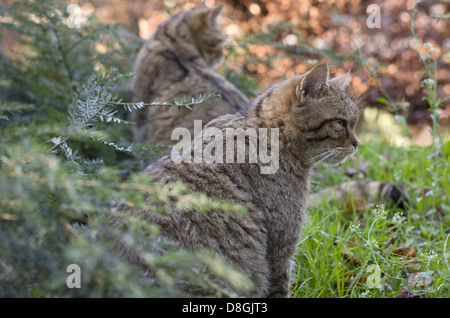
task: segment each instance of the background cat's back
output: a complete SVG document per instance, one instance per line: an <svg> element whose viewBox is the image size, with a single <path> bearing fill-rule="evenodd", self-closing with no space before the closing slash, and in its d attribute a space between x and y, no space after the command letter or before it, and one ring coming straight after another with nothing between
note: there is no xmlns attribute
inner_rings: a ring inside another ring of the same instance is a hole
<svg viewBox="0 0 450 318"><path fill-rule="evenodd" d="M178 127L185 127L193 133L194 120L202 120L204 124L219 116L239 111L247 105L249 101L235 86L214 70L214 66L223 58L223 51L224 35L220 27L219 22L223 7L219 6L211 9L201 8L181 13L173 16L161 25L151 39L146 42L139 53L135 63L134 70L137 74L132 85L134 102L170 101L174 98L189 96L196 97L207 92L220 94L222 99L209 100L202 104L193 106L191 110L183 107L179 109L164 107L157 107L145 108L134 112L133 118L136 123L134 138L135 142L170 144L174 143L170 140L172 131Z"/></svg>

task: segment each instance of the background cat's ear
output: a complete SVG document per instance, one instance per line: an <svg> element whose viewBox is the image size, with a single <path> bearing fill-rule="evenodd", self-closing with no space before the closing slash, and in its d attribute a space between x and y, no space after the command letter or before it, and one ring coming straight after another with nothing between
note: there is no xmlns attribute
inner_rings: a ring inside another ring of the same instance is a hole
<svg viewBox="0 0 450 318"><path fill-rule="evenodd" d="M220 26L221 21L225 6L221 4L217 5L216 4L213 8L209 9L209 13L208 13L206 18L206 22L209 26L213 26L215 25Z"/></svg>
<svg viewBox="0 0 450 318"><path fill-rule="evenodd" d="M315 98L319 97L329 88L328 83L329 70L327 64L319 64L306 74L303 78L301 82L296 89L297 96L300 101L304 101L304 99L308 97Z"/></svg>
<svg viewBox="0 0 450 318"><path fill-rule="evenodd" d="M340 87L342 91L347 91L348 88L350 84L351 80L350 69L347 73L336 77L330 80L328 82L336 85Z"/></svg>
<svg viewBox="0 0 450 318"><path fill-rule="evenodd" d="M220 26L221 20L223 13L224 9L224 5L216 5L212 8L208 8L204 6L193 10L189 17L188 22L189 27L192 31L197 32L205 28L205 27L209 27Z"/></svg>

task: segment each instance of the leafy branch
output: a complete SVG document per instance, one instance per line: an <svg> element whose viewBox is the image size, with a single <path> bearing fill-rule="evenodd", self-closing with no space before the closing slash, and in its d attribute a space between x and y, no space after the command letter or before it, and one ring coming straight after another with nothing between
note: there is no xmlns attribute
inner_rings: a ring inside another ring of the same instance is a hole
<svg viewBox="0 0 450 318"><path fill-rule="evenodd" d="M9 121L8 113L13 114L19 114L25 111L30 111L35 109L35 106L32 104L20 103L18 102L0 101L0 119L7 120Z"/></svg>
<svg viewBox="0 0 450 318"><path fill-rule="evenodd" d="M112 93L115 89L119 80L132 78L133 74L120 74L117 69L111 68L92 75L87 82L75 93L72 102L68 107L70 128L75 129L82 129L89 135L96 128L95 124L99 122L125 124L134 124L133 122L123 119L116 115L121 107L128 112L145 107L163 106L164 107L185 107L192 110L191 106L201 104L210 99L218 99L222 96L217 93L205 93L200 95L196 98L192 97L184 97L177 99L173 98L170 102L153 102L147 103L143 102L127 103ZM77 158L74 157L74 153L67 143L71 136L59 136L48 140L54 144L48 151L55 151L57 148L61 148L65 154L67 159L75 163ZM134 152L134 146L122 147L107 140L90 135L91 138L111 147L118 151L127 152Z"/></svg>

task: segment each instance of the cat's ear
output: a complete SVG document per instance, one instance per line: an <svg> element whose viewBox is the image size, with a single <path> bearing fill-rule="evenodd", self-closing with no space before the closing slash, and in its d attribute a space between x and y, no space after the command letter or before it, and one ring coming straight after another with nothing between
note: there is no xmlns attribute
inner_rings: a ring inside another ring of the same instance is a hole
<svg viewBox="0 0 450 318"><path fill-rule="evenodd" d="M313 98L317 98L323 95L323 93L329 89L328 82L329 71L327 64L319 64L307 73L303 78L301 82L297 85L296 92L297 96L300 101L304 101L308 97Z"/></svg>
<svg viewBox="0 0 450 318"><path fill-rule="evenodd" d="M337 85L342 90L346 92L351 82L351 80L350 69L347 73L336 77L328 81L331 83Z"/></svg>
<svg viewBox="0 0 450 318"><path fill-rule="evenodd" d="M206 27L211 27L218 26L220 27L221 20L223 13L224 9L224 5L217 5L212 8L208 8L204 6L197 9L193 11L190 15L188 20L188 24L191 30L197 32Z"/></svg>
<svg viewBox="0 0 450 318"><path fill-rule="evenodd" d="M219 5L215 5L213 8L209 9L209 11L206 17L206 22L208 26L220 26L221 22L221 21L225 7L224 5L220 4Z"/></svg>

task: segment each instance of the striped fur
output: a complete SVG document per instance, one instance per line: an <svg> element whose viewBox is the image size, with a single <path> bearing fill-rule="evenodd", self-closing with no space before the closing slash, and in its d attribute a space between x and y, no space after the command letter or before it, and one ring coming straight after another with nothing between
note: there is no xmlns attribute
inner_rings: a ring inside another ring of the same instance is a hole
<svg viewBox="0 0 450 318"><path fill-rule="evenodd" d="M181 180L193 191L205 193L209 196L244 205L248 212L242 216L234 215L226 216L216 211L198 213L194 211L180 212L173 209L170 215L156 215L137 210L129 210L160 225L160 234L178 243L180 247L188 249L212 249L250 278L254 286L250 291L237 290L238 295L256 297L289 297L292 265L292 256L295 252L299 241L308 203L310 175L313 166L320 161L337 164L356 152L358 141L354 130L359 114L357 107L345 93L346 83L336 79L328 80L328 66L321 64L306 74L294 77L274 85L256 98L246 110L221 116L213 120L204 128L203 133L209 126L223 131L228 128L279 128L279 169L273 174L261 174L259 163L174 163L169 154L148 166L145 172L156 178L170 181ZM207 143L203 141L203 150ZM223 148L228 147L224 141Z"/></svg>
<svg viewBox="0 0 450 318"><path fill-rule="evenodd" d="M202 120L205 124L218 116L235 112L248 105L248 100L236 87L215 71L214 67L223 60L223 48L226 38L221 28L220 23L223 10L223 6L219 5L210 9L202 7L174 15L160 25L155 33L142 47L135 62L134 70L137 74L132 84L133 102L151 102L155 101L170 102L172 98L187 96L197 97L206 92L221 93L222 100L211 100L193 107L192 111L185 108L180 109L161 107L146 108L133 112L133 119L136 123L134 134L134 141L144 143L158 143L165 145L171 144L171 132L178 127L185 127L193 133L193 127L194 119Z"/></svg>
<svg viewBox="0 0 450 318"><path fill-rule="evenodd" d="M146 172L157 178L170 181L181 180L192 190L235 203L243 204L248 210L247 215L227 217L214 211L201 214L192 211L180 213L175 211L168 216L151 215L138 210L129 210L130 213L144 214L144 218L161 225L161 234L188 249L212 249L252 279L253 287L250 291L236 291L243 296L255 296L284 297L289 295L291 263L290 259L296 248L309 199L312 203L325 198L344 202L351 193L358 199L376 200L376 196L402 203L406 197L403 190L390 183L370 181L344 183L309 196L309 179L312 166L321 160L336 165L353 153L359 142L354 131L359 115L358 109L345 93L350 81L349 74L328 81L328 68L322 65L305 75L300 75L270 87L247 106L248 99L212 68L222 59L224 36L219 25L223 7L217 6L212 9L200 8L173 16L161 25L153 36L140 51L135 64L137 75L132 86L135 102L168 101L173 97L196 96L205 92L220 92L223 98L195 106L192 111L158 107L141 109L133 115L137 124L133 135L136 142L169 144L172 131L177 127L186 127L193 133L193 119L201 119L209 127L216 127L223 131L227 128L280 128L280 168L274 175L261 175L259 164L175 164L168 155L146 168Z"/></svg>
<svg viewBox="0 0 450 318"><path fill-rule="evenodd" d="M310 205L316 204L320 201L325 200L333 204L341 204L343 207L349 200L364 201L367 207L374 205L378 201L379 201L394 205L404 210L406 209L409 203L408 195L405 186L402 184L396 185L391 182L386 182L370 180L363 181L352 181L340 184L333 187L329 187L310 195Z"/></svg>

